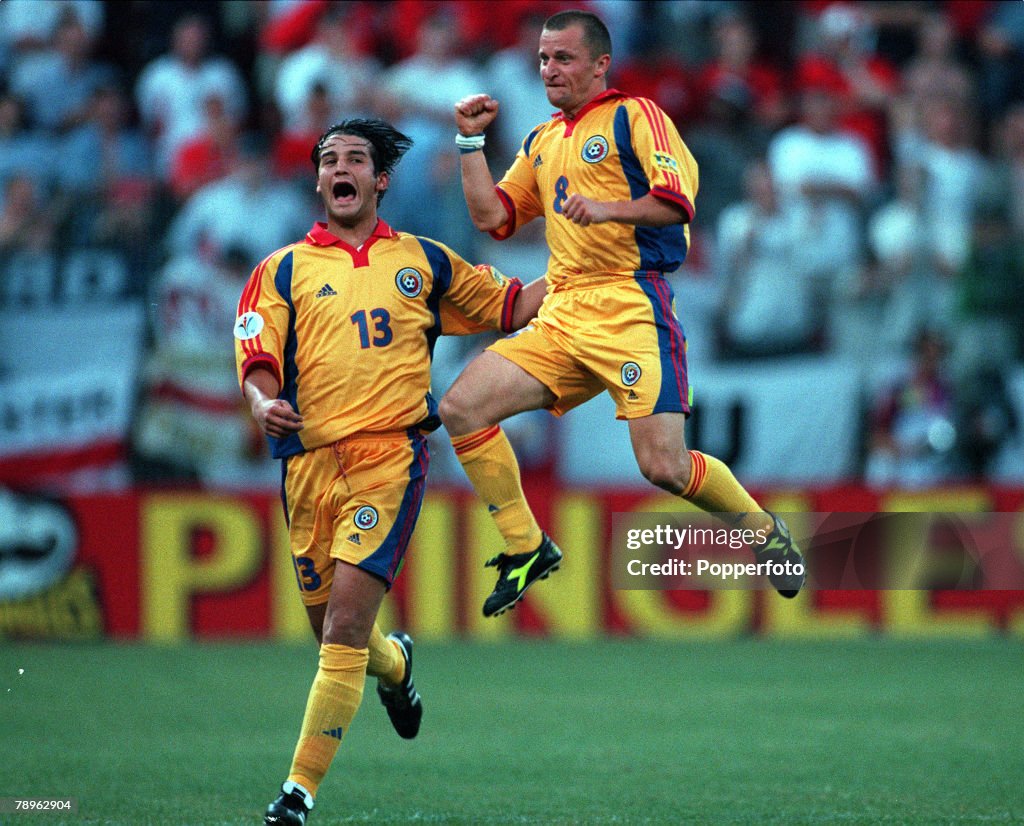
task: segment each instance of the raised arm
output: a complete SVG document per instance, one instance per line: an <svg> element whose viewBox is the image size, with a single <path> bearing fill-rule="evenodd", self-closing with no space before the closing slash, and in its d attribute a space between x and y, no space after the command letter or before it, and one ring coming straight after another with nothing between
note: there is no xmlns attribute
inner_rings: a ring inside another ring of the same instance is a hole
<svg viewBox="0 0 1024 826"><path fill-rule="evenodd" d="M460 147L462 183L465 198L470 216L477 229L483 231L497 230L508 221L508 213L495 191L495 184L482 149L482 136L479 148ZM481 136L497 115L499 103L483 93L462 98L454 107L456 124L459 135L465 138Z"/></svg>

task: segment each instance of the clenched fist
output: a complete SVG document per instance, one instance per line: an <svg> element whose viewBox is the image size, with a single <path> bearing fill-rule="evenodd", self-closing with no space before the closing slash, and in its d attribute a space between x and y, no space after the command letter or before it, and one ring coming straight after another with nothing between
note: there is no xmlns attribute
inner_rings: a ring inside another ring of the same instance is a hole
<svg viewBox="0 0 1024 826"><path fill-rule="evenodd" d="M455 119L458 131L463 135L468 136L481 134L493 121L498 113L499 103L486 94L477 94L462 98L454 105Z"/></svg>

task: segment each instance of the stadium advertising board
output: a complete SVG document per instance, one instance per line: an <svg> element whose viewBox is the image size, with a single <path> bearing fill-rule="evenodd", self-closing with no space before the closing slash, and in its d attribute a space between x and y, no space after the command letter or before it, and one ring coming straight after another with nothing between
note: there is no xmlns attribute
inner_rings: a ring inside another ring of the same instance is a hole
<svg viewBox="0 0 1024 826"><path fill-rule="evenodd" d="M1024 591L961 588L946 590L810 590L791 601L764 589L682 590L615 587L613 529L615 513L669 514L678 510L678 500L618 490L563 489L529 480L527 493L566 553L566 564L551 581L536 587L512 615L489 621L480 614L479 603L493 585L493 573L482 563L501 543L490 518L469 493L439 488L428 494L404 569L384 609L383 626L399 624L424 639L461 635L477 639L499 639L518 633L581 639L603 634L654 636L679 639L731 637L751 633L791 637L851 637L882 632L912 636L980 636L1001 633L1024 637ZM219 495L187 490L72 497L64 501L4 493L0 505L0 637L59 638L111 637L166 642L197 638L265 637L306 640L309 632L296 587L279 500L268 493ZM855 486L805 492L760 492L767 507L790 514L848 511L873 512L1003 512L1010 557L1024 560L1024 489L962 488L916 493L878 494Z"/></svg>

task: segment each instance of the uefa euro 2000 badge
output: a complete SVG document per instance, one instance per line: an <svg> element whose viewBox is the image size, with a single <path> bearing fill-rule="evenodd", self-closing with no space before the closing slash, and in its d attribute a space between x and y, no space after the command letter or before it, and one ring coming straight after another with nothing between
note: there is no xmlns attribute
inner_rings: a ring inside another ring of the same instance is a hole
<svg viewBox="0 0 1024 826"><path fill-rule="evenodd" d="M260 334L264 327L264 319L257 311L248 311L237 317L234 328L234 334L235 338L242 341L251 340Z"/></svg>
<svg viewBox="0 0 1024 826"><path fill-rule="evenodd" d="M593 164L600 162L609 154L609 146L608 141L602 136L596 135L589 138L585 143L581 154L582 158L586 163Z"/></svg>

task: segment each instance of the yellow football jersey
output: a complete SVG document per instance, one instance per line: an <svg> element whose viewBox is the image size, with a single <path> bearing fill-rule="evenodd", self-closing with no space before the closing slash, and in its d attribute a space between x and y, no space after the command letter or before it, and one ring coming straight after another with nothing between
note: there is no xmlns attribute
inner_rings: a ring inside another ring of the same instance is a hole
<svg viewBox="0 0 1024 826"><path fill-rule="evenodd" d="M496 187L510 217L507 223L491 235L501 240L512 235L518 227L541 215L546 218L546 239L551 253L547 276L551 290L590 284L609 278L633 277L650 272L666 273L678 269L685 258L689 242L688 221L693 219L698 180L697 164L680 137L674 123L649 99L631 97L611 88L590 102L570 121L560 113L528 134L511 167ZM581 226L561 216L562 204L574 192L597 201L632 201L649 193L683 207L687 221L666 227L639 227L612 222Z"/></svg>
<svg viewBox="0 0 1024 826"><path fill-rule="evenodd" d="M462 334L489 328L510 331L515 298L522 284L516 279L508 279L489 267L474 267L441 243L399 232L380 221L372 235L358 250L331 234L319 221L302 241L272 253L255 269L243 291L234 328L237 372L241 384L254 365L267 366L281 381L281 394L304 419L304 429L286 439L270 439L275 459L331 443L357 432L400 431L415 427L430 431L439 426L434 399L430 395L430 365L435 339L442 333Z"/></svg>

